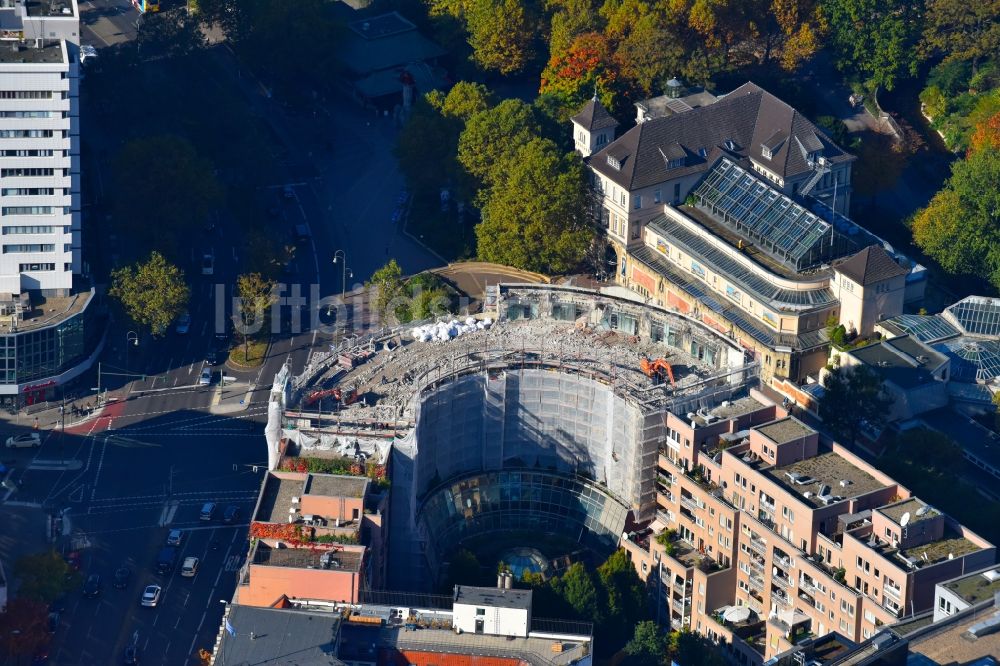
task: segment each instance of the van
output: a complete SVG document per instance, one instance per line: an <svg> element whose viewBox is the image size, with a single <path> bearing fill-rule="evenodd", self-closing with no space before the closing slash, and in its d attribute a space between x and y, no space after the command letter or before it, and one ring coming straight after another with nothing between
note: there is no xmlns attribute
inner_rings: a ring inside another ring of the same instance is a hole
<svg viewBox="0 0 1000 666"><path fill-rule="evenodd" d="M210 521L213 519L216 508L216 504L211 502L204 504L201 510L200 515L200 520L205 521Z"/></svg>
<svg viewBox="0 0 1000 666"><path fill-rule="evenodd" d="M177 552L177 548L168 546L161 549L156 560L156 572L162 575L168 574L173 570L176 560Z"/></svg>

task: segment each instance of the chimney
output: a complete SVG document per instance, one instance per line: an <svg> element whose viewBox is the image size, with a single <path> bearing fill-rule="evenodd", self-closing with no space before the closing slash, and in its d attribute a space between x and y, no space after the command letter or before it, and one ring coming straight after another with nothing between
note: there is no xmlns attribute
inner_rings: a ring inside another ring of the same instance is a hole
<svg viewBox="0 0 1000 666"><path fill-rule="evenodd" d="M497 587L498 589L502 589L504 588L504 584L505 574L504 572L500 572L497 576Z"/></svg>
<svg viewBox="0 0 1000 666"><path fill-rule="evenodd" d="M509 591L512 587L513 576L511 572L506 572L504 578L504 589Z"/></svg>
<svg viewBox="0 0 1000 666"><path fill-rule="evenodd" d="M459 597L459 586L455 584L454 589L454 596L453 601L457 601Z"/></svg>

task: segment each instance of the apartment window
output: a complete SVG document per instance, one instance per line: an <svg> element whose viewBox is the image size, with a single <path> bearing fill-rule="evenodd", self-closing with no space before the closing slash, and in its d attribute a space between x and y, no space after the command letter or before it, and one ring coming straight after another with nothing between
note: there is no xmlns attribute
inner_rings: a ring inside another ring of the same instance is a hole
<svg viewBox="0 0 1000 666"><path fill-rule="evenodd" d="M847 632L848 630L848 625L846 621L842 619L840 621L840 628L842 632Z"/></svg>
<svg viewBox="0 0 1000 666"><path fill-rule="evenodd" d="M634 209L640 209L642 206L642 199L641 195L636 195L634 198Z"/></svg>
<svg viewBox="0 0 1000 666"><path fill-rule="evenodd" d="M2 196L42 196L53 195L55 191L54 188L2 188Z"/></svg>
<svg viewBox="0 0 1000 666"><path fill-rule="evenodd" d="M0 99L51 99L53 95L52 91L0 91Z"/></svg>
<svg viewBox="0 0 1000 666"><path fill-rule="evenodd" d="M0 213L5 216L12 215L49 215L53 214L53 207L49 206L17 206L13 207L3 207L0 209Z"/></svg>
<svg viewBox="0 0 1000 666"><path fill-rule="evenodd" d="M3 254L12 253L50 252L55 252L55 244L12 244L3 246Z"/></svg>
<svg viewBox="0 0 1000 666"><path fill-rule="evenodd" d="M662 202L662 189L658 189L654 191L654 203L658 204Z"/></svg>
<svg viewBox="0 0 1000 666"><path fill-rule="evenodd" d="M483 608L476 608L476 616L485 616L485 609Z"/></svg>
<svg viewBox="0 0 1000 666"><path fill-rule="evenodd" d="M876 618L874 614L869 610L864 611L864 619L871 624L875 624Z"/></svg>
<svg viewBox="0 0 1000 666"><path fill-rule="evenodd" d="M19 272L38 271L54 271L56 268L54 263L23 263L19 265Z"/></svg>
<svg viewBox="0 0 1000 666"><path fill-rule="evenodd" d="M0 169L0 177L6 178L9 177L23 177L46 176L53 176L55 171L53 168L8 168L6 169Z"/></svg>
<svg viewBox="0 0 1000 666"><path fill-rule="evenodd" d="M47 111L0 111L0 118L46 118L55 117L55 112Z"/></svg>
<svg viewBox="0 0 1000 666"><path fill-rule="evenodd" d="M52 150L30 149L8 149L0 151L0 156L5 157L52 157L55 151Z"/></svg>
<svg viewBox="0 0 1000 666"><path fill-rule="evenodd" d="M29 129L20 129L16 130L12 129L0 130L0 138L49 138L53 137L53 130Z"/></svg>
<svg viewBox="0 0 1000 666"><path fill-rule="evenodd" d="M48 225L36 225L32 226L6 226L2 227L2 235L21 234L47 234L54 233L55 227Z"/></svg>
<svg viewBox="0 0 1000 666"><path fill-rule="evenodd" d="M787 519L789 523L794 524L794 513L785 506L782 506L782 513L783 517Z"/></svg>

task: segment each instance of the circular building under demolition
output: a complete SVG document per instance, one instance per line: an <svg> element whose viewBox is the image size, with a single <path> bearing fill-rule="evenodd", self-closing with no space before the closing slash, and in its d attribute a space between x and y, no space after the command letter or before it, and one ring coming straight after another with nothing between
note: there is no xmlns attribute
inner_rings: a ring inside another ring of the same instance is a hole
<svg viewBox="0 0 1000 666"><path fill-rule="evenodd" d="M580 288L539 285L498 285L491 292L483 319L447 325L453 333L430 336L405 327L326 353L314 354L305 373L291 381L283 394L292 402L284 421L299 420L282 434L273 418L268 437L273 449L283 435L306 451L344 449L352 427L371 425L394 434L390 444L377 447L388 460L390 479L388 588L405 590L418 581L433 584L457 547L493 547L498 552L543 544L549 536L602 554L615 548L629 520L640 521L654 516L657 447L668 437L665 415L693 412L742 395L756 378L756 367L734 340L694 319L663 308ZM311 415L303 404L335 391L342 404L347 394L359 401L323 420L322 407Z"/></svg>

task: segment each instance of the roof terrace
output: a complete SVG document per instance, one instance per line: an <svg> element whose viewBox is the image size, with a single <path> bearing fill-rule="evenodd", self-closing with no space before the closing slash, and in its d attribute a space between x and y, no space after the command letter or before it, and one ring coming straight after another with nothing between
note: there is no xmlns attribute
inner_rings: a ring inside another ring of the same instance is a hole
<svg viewBox="0 0 1000 666"><path fill-rule="evenodd" d="M915 497L914 497L892 504L881 507L878 510L896 523L900 524L904 515L909 514L908 524L913 524L920 521L930 519L940 515L941 513L921 500Z"/></svg>
<svg viewBox="0 0 1000 666"><path fill-rule="evenodd" d="M856 466L835 452L831 451L781 467L772 468L764 471L787 488L800 495L806 502L818 507L836 500L856 497L886 487L883 483L864 470ZM826 501L819 499L825 486L831 499Z"/></svg>
<svg viewBox="0 0 1000 666"><path fill-rule="evenodd" d="M994 566L991 568L976 572L942 583L942 587L950 591L963 599L972 606L982 601L995 598L995 594L1000 592L1000 567Z"/></svg>
<svg viewBox="0 0 1000 666"><path fill-rule="evenodd" d="M263 541L258 541L252 550L250 560L251 565L263 566L342 571L355 573L360 571L363 553L359 552L331 549L305 548L273 548Z"/></svg>
<svg viewBox="0 0 1000 666"><path fill-rule="evenodd" d="M943 536L939 539L906 549L898 549L870 534L870 524L856 530L856 538L867 539L867 547L890 560L894 559L913 569L919 569L949 559L957 558L981 550L980 546L963 536L946 524Z"/></svg>
<svg viewBox="0 0 1000 666"><path fill-rule="evenodd" d="M33 64L57 64L67 62L60 41L42 41L38 47L33 43L20 45L16 42L12 42L7 46L0 48L0 64L12 64L16 63Z"/></svg>
<svg viewBox="0 0 1000 666"><path fill-rule="evenodd" d="M265 523L282 523L287 521L287 517L293 513L291 510L300 506L291 500L307 495L331 497L363 498L370 480L362 477L323 474L269 473L254 520Z"/></svg>

